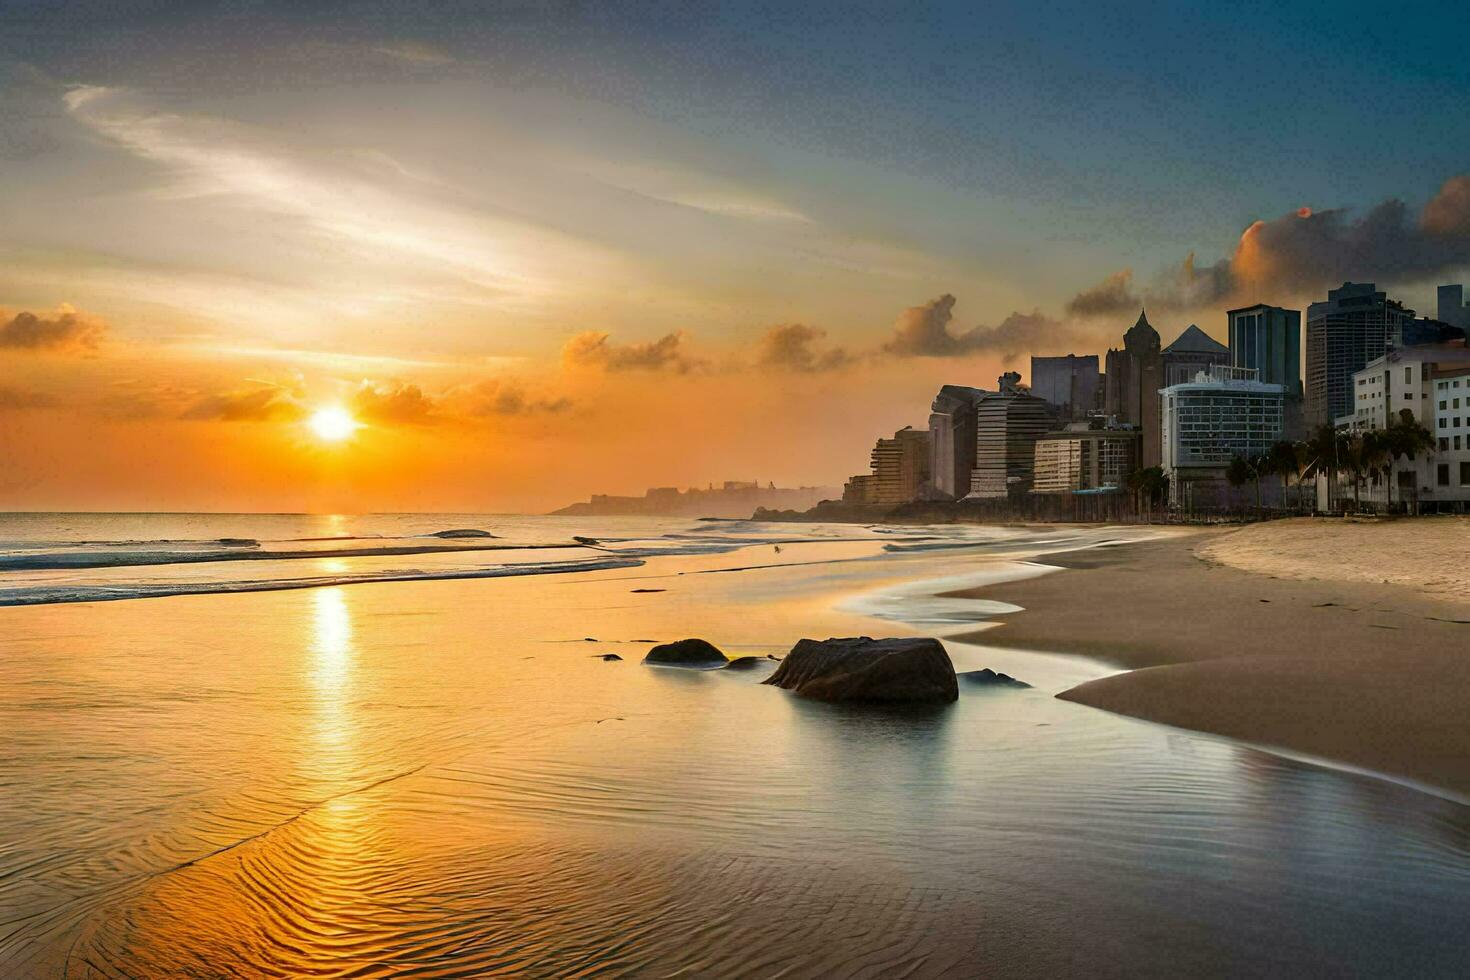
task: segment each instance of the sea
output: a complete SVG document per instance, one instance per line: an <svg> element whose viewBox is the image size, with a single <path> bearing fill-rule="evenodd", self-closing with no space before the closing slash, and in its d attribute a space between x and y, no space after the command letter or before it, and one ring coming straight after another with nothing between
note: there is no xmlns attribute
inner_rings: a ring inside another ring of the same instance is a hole
<svg viewBox="0 0 1470 980"><path fill-rule="evenodd" d="M1144 527L880 526L498 515L0 514L0 977L590 976L781 977L1465 975L1470 969L1470 809L1464 801L1365 773L1102 712L1053 695L1120 668L1088 657L988 647L984 628L1016 607L942 594L1054 571L1047 555L1122 544L1162 532ZM1030 688L966 688L950 707L901 711L810 703L761 682L797 639L837 635L937 635L960 671L991 667L1030 683ZM643 666L650 645L686 635L765 661L752 670L694 671Z"/></svg>

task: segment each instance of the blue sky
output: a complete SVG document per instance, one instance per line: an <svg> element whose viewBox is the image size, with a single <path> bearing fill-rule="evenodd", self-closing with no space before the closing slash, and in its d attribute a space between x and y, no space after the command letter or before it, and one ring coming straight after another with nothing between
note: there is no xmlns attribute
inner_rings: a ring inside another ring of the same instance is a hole
<svg viewBox="0 0 1470 980"><path fill-rule="evenodd" d="M1262 300L1301 307L1346 278L1370 278L1427 313L1435 283L1470 279L1470 19L1460 5L1273 4L337 3L9 1L0 14L0 310L37 314L83 361L0 355L0 390L31 419L72 410L197 421L218 405L232 422L257 405L265 423L333 398L401 409L411 423L498 406L617 405L637 414L653 372L671 399L706 390L716 374L745 405L714 420L759 413L796 387L833 408L829 426L794 441L782 476L823 481L882 429L921 420L928 391L945 382L984 384L1031 353L1102 352L1147 305L1166 343L1192 321L1222 337L1226 308ZM726 478L730 460L767 461L772 447L753 433L743 446L711 444L722 465L670 458L654 483ZM853 374L881 373L878 393L850 400ZM570 411L524 427L587 426ZM120 383L132 394L99 400L94 392ZM664 434L626 429L627 447Z"/></svg>
<svg viewBox="0 0 1470 980"><path fill-rule="evenodd" d="M1065 240L1107 243L1128 253L1210 246L1249 223L1309 203L1316 207L1372 203L1390 195L1422 200L1469 159L1470 20L1461 4L1272 3L832 4L406 4L30 3L12 4L2 50L68 78L171 90L328 84L372 70L343 57L259 77L250 66L279 64L287 50L304 42L419 43L469 61L507 85L550 88L578 98L608 99L692 133L854 161L1035 207Z"/></svg>

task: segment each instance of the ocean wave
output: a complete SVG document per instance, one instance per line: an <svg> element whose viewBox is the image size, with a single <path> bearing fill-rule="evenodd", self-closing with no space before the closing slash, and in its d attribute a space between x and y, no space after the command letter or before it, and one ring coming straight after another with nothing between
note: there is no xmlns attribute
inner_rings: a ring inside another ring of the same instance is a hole
<svg viewBox="0 0 1470 980"><path fill-rule="evenodd" d="M994 542L967 540L960 541L929 541L925 543L902 544L888 543L883 545L883 551L891 553L901 553L957 550L991 546ZM914 538L918 542L926 542L925 538Z"/></svg>
<svg viewBox="0 0 1470 980"><path fill-rule="evenodd" d="M11 606L110 601L188 595L226 594L277 591L373 583L490 578L599 571L639 567L645 562L635 557L604 557L543 563L435 570L413 569L392 569L277 579L154 583L82 584L0 588L0 606Z"/></svg>
<svg viewBox="0 0 1470 980"><path fill-rule="evenodd" d="M235 545L223 545L217 540L211 542L216 550L186 551L57 551L0 555L0 571L41 571L246 561L405 556L456 552L555 549L574 549L582 546L574 543L500 544L431 544L389 545L370 547L266 550Z"/></svg>

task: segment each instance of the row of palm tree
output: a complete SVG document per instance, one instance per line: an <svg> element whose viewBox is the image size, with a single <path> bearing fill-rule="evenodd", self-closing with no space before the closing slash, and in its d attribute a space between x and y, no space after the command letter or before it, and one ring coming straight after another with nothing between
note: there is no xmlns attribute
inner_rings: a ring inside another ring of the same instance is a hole
<svg viewBox="0 0 1470 980"><path fill-rule="evenodd" d="M1133 496L1134 511L1142 512L1146 508L1149 512L1155 509L1168 498L1169 479L1161 466L1134 469L1127 477L1127 487Z"/></svg>
<svg viewBox="0 0 1470 980"><path fill-rule="evenodd" d="M1355 510L1361 508L1361 484L1371 475L1382 474L1387 482L1387 502L1392 507L1394 476L1400 459L1413 460L1421 452L1432 453L1435 447L1434 435L1419 422L1411 410L1405 409L1386 427L1348 433L1324 424L1307 439L1299 442L1284 440L1274 443L1265 454L1254 456L1239 455L1232 459L1226 471L1227 480L1236 487L1254 481L1256 492L1256 507L1260 508L1260 479L1273 475L1281 478L1283 501L1290 481L1300 482L1321 472L1331 481L1341 473L1352 478Z"/></svg>

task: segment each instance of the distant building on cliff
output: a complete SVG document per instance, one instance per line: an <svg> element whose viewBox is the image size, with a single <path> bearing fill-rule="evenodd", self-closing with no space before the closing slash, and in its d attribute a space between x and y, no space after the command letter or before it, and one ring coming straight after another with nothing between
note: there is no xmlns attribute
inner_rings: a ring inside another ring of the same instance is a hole
<svg viewBox="0 0 1470 980"><path fill-rule="evenodd" d="M1139 465L1143 467L1158 465L1160 461L1160 427L1159 392L1163 385L1163 365L1160 337L1148 321L1145 312L1141 311L1138 321L1125 333L1123 349L1109 349L1105 361L1105 414L1116 417L1121 422L1138 426L1142 434Z"/></svg>
<svg viewBox="0 0 1470 980"><path fill-rule="evenodd" d="M976 435L976 412L978 403L996 393L976 388L956 385L943 385L932 403L929 423L931 460L930 471L934 496L940 499L960 499L969 493L971 476L975 463Z"/></svg>
<svg viewBox="0 0 1470 980"><path fill-rule="evenodd" d="M930 480L930 436L928 431L905 427L890 438L879 438L870 456L871 473L852 477L844 488L843 502L857 504L897 505L918 499Z"/></svg>
<svg viewBox="0 0 1470 980"><path fill-rule="evenodd" d="M1136 468L1141 434L1137 429L1093 428L1084 423L1071 423L1062 430L1049 432L1036 441L1033 492L1038 494L1065 493L1113 488L1120 490L1126 488L1128 475Z"/></svg>
<svg viewBox="0 0 1470 980"><path fill-rule="evenodd" d="M1064 356L1031 357L1031 393L1052 405L1063 419L1083 419L1100 407L1098 403L1100 376L1098 356L1068 354Z"/></svg>
<svg viewBox="0 0 1470 980"><path fill-rule="evenodd" d="M1162 467L1169 478L1170 503L1187 509L1225 506L1229 493L1224 472L1235 456L1263 457L1282 435L1284 386L1260 382L1254 369L1216 365L1191 381L1166 387L1161 396Z"/></svg>
<svg viewBox="0 0 1470 980"><path fill-rule="evenodd" d="M1389 298L1372 283L1344 283L1340 288L1329 290L1327 300L1310 304L1307 313L1305 400L1306 424L1311 428L1332 423L1337 417L1350 415L1354 410L1353 375L1392 346L1402 346L1404 324L1414 319L1414 311Z"/></svg>
<svg viewBox="0 0 1470 980"><path fill-rule="evenodd" d="M1232 361L1229 348L1210 337L1196 325L1190 324L1175 341L1162 350L1163 387L1192 380L1199 372L1208 372L1213 365L1228 365Z"/></svg>
<svg viewBox="0 0 1470 980"><path fill-rule="evenodd" d="M835 487L779 488L770 483L763 487L757 481L725 481L722 486L681 490L675 487L649 488L642 497L593 494L588 502L577 503L553 512L557 515L582 516L624 516L721 517L736 518L749 517L758 507L773 510L808 510L824 499L835 499L840 491Z"/></svg>

